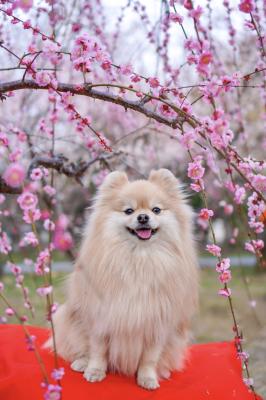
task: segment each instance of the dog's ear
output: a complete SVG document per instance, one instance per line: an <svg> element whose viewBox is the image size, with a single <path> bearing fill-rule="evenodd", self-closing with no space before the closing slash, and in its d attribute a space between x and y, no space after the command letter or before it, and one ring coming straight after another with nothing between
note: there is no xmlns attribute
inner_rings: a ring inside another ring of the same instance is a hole
<svg viewBox="0 0 266 400"><path fill-rule="evenodd" d="M148 180L153 183L158 185L160 187L168 192L169 194L178 192L178 188L180 184L178 180L173 174L170 170L162 168L163 169L156 170L152 170L150 173L149 178Z"/></svg>
<svg viewBox="0 0 266 400"><path fill-rule="evenodd" d="M127 183L128 183L128 178L126 173L124 172L118 171L114 171L107 175L103 182L101 186L101 191L103 191L107 189L118 189Z"/></svg>

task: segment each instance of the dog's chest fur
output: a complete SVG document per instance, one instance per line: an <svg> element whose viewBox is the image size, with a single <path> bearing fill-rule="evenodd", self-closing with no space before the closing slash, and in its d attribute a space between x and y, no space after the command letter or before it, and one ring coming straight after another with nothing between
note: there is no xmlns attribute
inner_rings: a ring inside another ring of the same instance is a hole
<svg viewBox="0 0 266 400"><path fill-rule="evenodd" d="M119 334L133 335L141 332L150 337L156 335L160 336L167 326L176 326L181 316L188 288L184 283L189 281L182 257L175 257L165 248L138 249L134 252L126 252L121 245L116 251L109 254L105 252L103 257L97 257L91 262L87 272L87 277L91 293L87 292L89 296L93 296L93 310L89 304L88 309L94 323L94 328L98 333L110 335ZM98 268L95 274L94 268Z"/></svg>

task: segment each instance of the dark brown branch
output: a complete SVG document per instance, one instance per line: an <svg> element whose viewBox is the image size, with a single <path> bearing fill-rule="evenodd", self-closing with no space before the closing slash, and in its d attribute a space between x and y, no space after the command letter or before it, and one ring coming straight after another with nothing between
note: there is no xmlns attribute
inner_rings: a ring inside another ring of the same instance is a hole
<svg viewBox="0 0 266 400"><path fill-rule="evenodd" d="M87 88L83 85L77 85L71 84L59 83L57 89L58 92L70 92L73 94L81 95L113 103L120 105L126 109L131 109L143 114L146 116L175 129L179 126L176 119L169 119L153 111L148 109L143 105L141 101L126 100L119 96L105 92L99 91L91 88ZM0 95L10 91L25 89L39 89L48 90L48 87L40 87L36 82L32 80L27 80L23 81L17 80L19 81L14 81L0 84Z"/></svg>
<svg viewBox="0 0 266 400"><path fill-rule="evenodd" d="M108 163L108 160L123 153L119 151L116 152L112 152L112 154L104 154L100 155L93 159L87 162L83 161L80 161L76 163L71 162L69 163L67 158L61 154L57 155L53 157L45 156L35 156L32 161L29 167L28 172L28 176L30 176L31 171L35 168L39 166L44 166L42 167L53 169L66 176L75 178L82 185L80 179L84 174L90 166L98 162Z"/></svg>
<svg viewBox="0 0 266 400"><path fill-rule="evenodd" d="M12 187L7 184L6 183L0 175L0 193L9 194L20 194L22 193L22 189L21 187L17 188Z"/></svg>

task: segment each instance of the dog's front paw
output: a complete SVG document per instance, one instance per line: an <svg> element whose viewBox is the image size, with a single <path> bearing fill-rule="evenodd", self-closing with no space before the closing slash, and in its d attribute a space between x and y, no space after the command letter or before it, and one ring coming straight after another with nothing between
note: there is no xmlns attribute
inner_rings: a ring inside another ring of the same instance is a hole
<svg viewBox="0 0 266 400"><path fill-rule="evenodd" d="M85 371L83 376L84 376L87 381L92 382L99 382L103 380L106 376L106 374L105 370L99 368L95 368L88 367Z"/></svg>
<svg viewBox="0 0 266 400"><path fill-rule="evenodd" d="M84 358L82 358L75 360L71 365L71 369L77 372L84 372L87 367L88 363L88 359Z"/></svg>
<svg viewBox="0 0 266 400"><path fill-rule="evenodd" d="M138 375L137 381L139 386L140 386L146 389L150 390L154 390L160 387L160 385L157 379L153 377Z"/></svg>

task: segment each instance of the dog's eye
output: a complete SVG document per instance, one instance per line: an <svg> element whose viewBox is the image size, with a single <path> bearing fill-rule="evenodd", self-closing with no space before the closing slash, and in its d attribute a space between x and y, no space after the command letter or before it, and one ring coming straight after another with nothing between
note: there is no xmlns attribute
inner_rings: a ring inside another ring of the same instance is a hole
<svg viewBox="0 0 266 400"><path fill-rule="evenodd" d="M155 207L152 209L153 213L158 214L162 211L161 210L159 207Z"/></svg>
<svg viewBox="0 0 266 400"><path fill-rule="evenodd" d="M127 215L129 215L135 212L134 211L132 208L127 208L129 209L124 210L124 213Z"/></svg>

